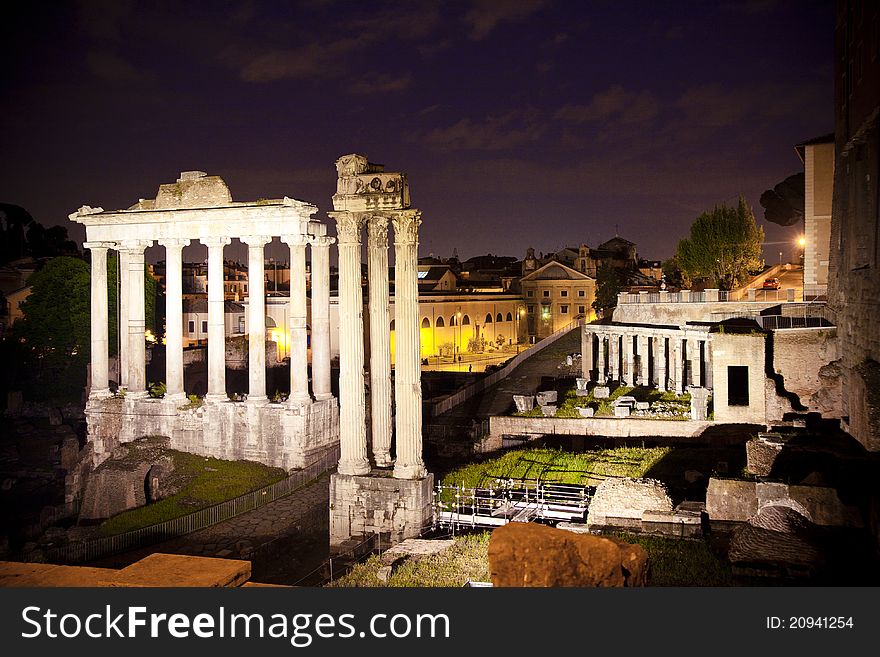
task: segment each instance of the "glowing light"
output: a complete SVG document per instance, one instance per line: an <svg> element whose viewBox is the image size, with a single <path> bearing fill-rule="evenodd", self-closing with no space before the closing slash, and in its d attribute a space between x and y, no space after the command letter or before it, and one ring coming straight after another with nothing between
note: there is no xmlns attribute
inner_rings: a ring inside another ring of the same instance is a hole
<svg viewBox="0 0 880 657"><path fill-rule="evenodd" d="M156 343L157 340L154 334L148 329L146 329L144 335L146 341L152 343Z"/></svg>
<svg viewBox="0 0 880 657"><path fill-rule="evenodd" d="M798 244L800 247L804 247L806 244L806 240L804 236L801 236L798 240Z"/></svg>

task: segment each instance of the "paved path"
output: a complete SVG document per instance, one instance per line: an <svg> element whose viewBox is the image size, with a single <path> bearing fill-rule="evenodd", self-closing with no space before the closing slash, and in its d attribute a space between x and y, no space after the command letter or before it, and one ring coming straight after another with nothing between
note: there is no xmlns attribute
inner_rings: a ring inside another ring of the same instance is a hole
<svg viewBox="0 0 880 657"><path fill-rule="evenodd" d="M229 558L250 558L255 554L259 555L261 549L285 539L294 539L312 531L316 524L326 525L326 520L329 516L329 479L327 473L312 484L264 506L231 519L181 537L122 554L107 557L87 564L92 566L120 568L155 552Z"/></svg>

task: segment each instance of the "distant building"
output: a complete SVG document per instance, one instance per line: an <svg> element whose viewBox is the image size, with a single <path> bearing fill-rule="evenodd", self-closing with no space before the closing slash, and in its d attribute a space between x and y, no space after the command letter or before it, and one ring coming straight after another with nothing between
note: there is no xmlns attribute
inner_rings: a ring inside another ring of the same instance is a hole
<svg viewBox="0 0 880 657"><path fill-rule="evenodd" d="M183 301L183 316L184 346L207 343L208 335L208 299L185 299ZM246 334L245 307L241 304L227 299L224 304L225 331L227 337Z"/></svg>
<svg viewBox="0 0 880 657"><path fill-rule="evenodd" d="M519 283L525 304L528 336L535 339L542 339L580 318L590 321L595 317L592 304L595 299L596 279L559 262L551 261L537 269L523 276Z"/></svg>
<svg viewBox="0 0 880 657"><path fill-rule="evenodd" d="M834 168L834 133L803 142L794 147L804 166L805 175L804 214L804 299L826 296L827 292L830 249Z"/></svg>

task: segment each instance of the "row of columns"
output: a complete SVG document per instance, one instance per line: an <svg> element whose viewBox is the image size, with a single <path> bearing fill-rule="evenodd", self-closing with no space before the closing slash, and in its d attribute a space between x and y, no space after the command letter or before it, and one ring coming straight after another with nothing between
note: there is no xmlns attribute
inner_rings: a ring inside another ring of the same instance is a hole
<svg viewBox="0 0 880 657"><path fill-rule="evenodd" d="M107 254L110 249L118 250L120 273L120 383L133 398L146 397L144 263L144 252L152 240L131 240L118 242L87 242L83 245L92 252L91 283L91 397L109 396L108 339ZM329 264L329 248L334 239L324 236L294 235L280 238L291 248L290 332L290 406L301 406L312 401L308 386L307 310L305 248L310 244L312 259L312 391L316 401L332 398L330 377ZM206 401L214 403L227 401L225 374L225 310L223 248L231 242L230 237L209 237L200 239L208 248L208 387ZM273 238L257 234L240 238L248 247L249 403L267 402L265 371L265 334L264 246ZM171 238L158 241L166 250L166 399L185 399L183 371L182 249L190 244L190 239Z"/></svg>
<svg viewBox="0 0 880 657"><path fill-rule="evenodd" d="M422 418L417 271L418 228L421 223L420 212L413 210L398 210L380 213L332 212L328 215L336 221L339 247L340 379L340 457L338 473L348 475L363 475L370 472L371 466L368 458L364 386L363 302L361 280L361 234L364 227L367 233L370 334L371 435L374 460L378 468L391 466L392 413L388 267L388 219L394 227L395 249L395 324L396 346L394 388L396 453L393 476L400 479L420 479L427 473L422 458Z"/></svg>
<svg viewBox="0 0 880 657"><path fill-rule="evenodd" d="M679 334L663 335L650 335L640 332L592 332L585 327L582 355L584 375L591 377L594 370L600 383L609 380L620 381L626 385L655 385L662 390L673 390L681 395L690 377L690 385L711 387L711 354L708 341L695 337L683 337ZM639 367L634 363L637 356L639 360Z"/></svg>

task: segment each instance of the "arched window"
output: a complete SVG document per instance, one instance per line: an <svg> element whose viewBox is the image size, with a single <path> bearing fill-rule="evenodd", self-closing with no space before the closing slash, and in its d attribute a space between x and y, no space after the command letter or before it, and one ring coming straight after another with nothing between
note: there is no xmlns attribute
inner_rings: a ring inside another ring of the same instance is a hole
<svg viewBox="0 0 880 657"><path fill-rule="evenodd" d="M462 324L463 326L468 325L470 325L470 321L469 316L465 314L462 319Z"/></svg>
<svg viewBox="0 0 880 657"><path fill-rule="evenodd" d="M504 321L501 313L498 313L496 317L496 322L500 322Z"/></svg>
<svg viewBox="0 0 880 657"><path fill-rule="evenodd" d="M457 325L456 316L454 315L453 314L450 318L449 324L452 328L453 327Z"/></svg>
<svg viewBox="0 0 880 657"><path fill-rule="evenodd" d="M394 331L395 329L395 320L391 320L390 325L390 331Z"/></svg>
<svg viewBox="0 0 880 657"><path fill-rule="evenodd" d="M485 324L492 323L492 317L491 313L490 313L486 315L485 322L484 321Z"/></svg>
<svg viewBox="0 0 880 657"><path fill-rule="evenodd" d="M513 321L513 318L511 313L509 311L506 316L506 321L509 322Z"/></svg>
<svg viewBox="0 0 880 657"><path fill-rule="evenodd" d="M430 320L426 317L422 319L421 328L430 328Z"/></svg>
<svg viewBox="0 0 880 657"><path fill-rule="evenodd" d="M443 328L445 325L444 320L442 316L436 318L435 328Z"/></svg>

